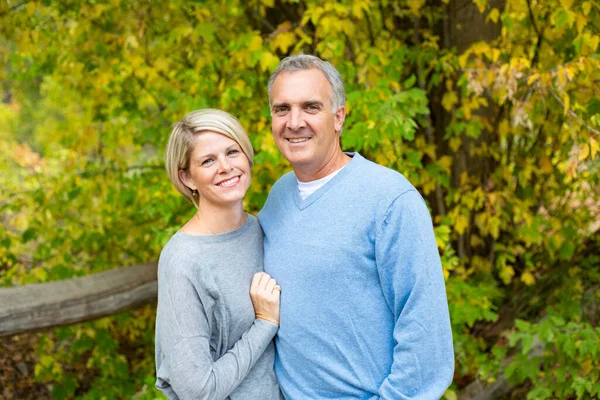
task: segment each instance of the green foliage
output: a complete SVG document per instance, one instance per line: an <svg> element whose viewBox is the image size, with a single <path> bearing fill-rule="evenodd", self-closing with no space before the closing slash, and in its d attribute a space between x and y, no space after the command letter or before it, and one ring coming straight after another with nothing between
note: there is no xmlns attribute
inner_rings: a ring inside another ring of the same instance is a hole
<svg viewBox="0 0 600 400"><path fill-rule="evenodd" d="M348 100L342 145L405 174L429 201L446 278L456 353L456 379L445 398L453 398L470 380L494 381L502 371L528 398L589 398L598 395L600 280L598 273L600 201L599 197L600 85L600 5L595 1L504 1L500 10L481 0L468 4L498 28L498 36L463 38L464 51L449 39L465 35L444 22L447 15L457 18L454 2L363 0L335 2L284 0L197 2L178 0L159 5L152 2L51 0L0 3L0 75L5 100L0 107L0 286L64 279L157 259L162 246L194 210L172 187L163 169L162 158L171 124L192 110L204 107L222 108L239 117L249 133L256 153L253 181L245 201L248 212L259 211L273 182L289 168L271 138L266 82L281 57L301 51L316 54L333 63L344 75ZM36 379L52 384L54 398L160 398L153 385L153 306L40 335Z"/></svg>

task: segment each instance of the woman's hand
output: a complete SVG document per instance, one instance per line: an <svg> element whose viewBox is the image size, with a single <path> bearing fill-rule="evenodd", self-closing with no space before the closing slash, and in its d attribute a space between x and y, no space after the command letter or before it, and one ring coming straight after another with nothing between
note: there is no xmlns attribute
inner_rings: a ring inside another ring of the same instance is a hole
<svg viewBox="0 0 600 400"><path fill-rule="evenodd" d="M260 319L265 320L279 326L280 298L280 288L276 281L263 271L254 275L250 288L250 296L254 307L256 319Z"/></svg>

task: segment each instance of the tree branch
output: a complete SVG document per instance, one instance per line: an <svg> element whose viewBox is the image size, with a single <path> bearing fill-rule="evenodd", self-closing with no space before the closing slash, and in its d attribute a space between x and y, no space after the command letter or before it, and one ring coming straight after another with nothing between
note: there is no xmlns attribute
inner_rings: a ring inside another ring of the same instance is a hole
<svg viewBox="0 0 600 400"><path fill-rule="evenodd" d="M573 111L569 108L567 110L568 115L575 119L593 133L598 136L600 136L600 131L597 130L593 128L589 125L580 117ZM552 88L549 89L554 98L560 103L564 109L565 105L560 98Z"/></svg>
<svg viewBox="0 0 600 400"><path fill-rule="evenodd" d="M2 12L0 12L0 17L4 17L3 16L8 14L16 9L21 7L29 3L29 1L25 1L10 7L6 10Z"/></svg>

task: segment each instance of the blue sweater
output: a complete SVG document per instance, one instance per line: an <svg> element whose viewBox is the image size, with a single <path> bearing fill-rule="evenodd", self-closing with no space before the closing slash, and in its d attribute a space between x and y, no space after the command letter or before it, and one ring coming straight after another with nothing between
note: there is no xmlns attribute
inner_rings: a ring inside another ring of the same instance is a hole
<svg viewBox="0 0 600 400"><path fill-rule="evenodd" d="M355 153L351 161L330 181L303 201L298 194L296 176L292 173L286 174L274 185L259 218L265 234L265 271L273 276L282 287L280 328L276 340L276 374L285 398L293 399L439 399L452 381L454 365L451 331L443 274L428 209L420 194L400 173L373 163Z"/></svg>

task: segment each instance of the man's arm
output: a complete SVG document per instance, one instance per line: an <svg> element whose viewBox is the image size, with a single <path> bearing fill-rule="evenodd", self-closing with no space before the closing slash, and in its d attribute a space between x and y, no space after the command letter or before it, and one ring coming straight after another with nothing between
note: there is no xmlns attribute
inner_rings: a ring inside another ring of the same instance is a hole
<svg viewBox="0 0 600 400"><path fill-rule="evenodd" d="M393 362L390 373L379 388L379 396L383 399L439 399L452 381L454 366L452 337L444 279L429 212L422 198L416 190L411 189L403 193L392 202L380 224L376 239L376 260L384 296L394 314L395 324L393 335L395 343Z"/></svg>

